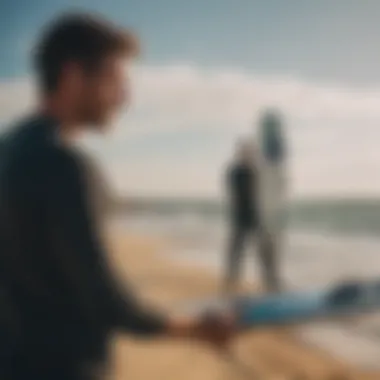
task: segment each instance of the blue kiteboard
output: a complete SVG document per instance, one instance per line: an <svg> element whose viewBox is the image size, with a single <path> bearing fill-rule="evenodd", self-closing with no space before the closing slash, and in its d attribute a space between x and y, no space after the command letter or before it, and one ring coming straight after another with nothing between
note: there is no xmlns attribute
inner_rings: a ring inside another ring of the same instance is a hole
<svg viewBox="0 0 380 380"><path fill-rule="evenodd" d="M223 298L214 298L195 301L187 305L189 311L200 313L210 313L220 311L232 312L237 320L237 324L243 328L292 324L296 324L321 319L343 318L373 312L380 311L380 280L375 281L359 282L339 284L327 289L293 292L267 296L250 296Z"/></svg>

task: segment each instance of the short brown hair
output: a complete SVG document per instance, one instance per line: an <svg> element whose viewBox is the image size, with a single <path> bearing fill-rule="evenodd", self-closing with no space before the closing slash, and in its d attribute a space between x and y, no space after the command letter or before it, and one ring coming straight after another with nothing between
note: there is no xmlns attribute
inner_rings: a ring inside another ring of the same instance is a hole
<svg viewBox="0 0 380 380"><path fill-rule="evenodd" d="M111 54L123 54L128 56L132 56L138 54L138 44L136 39L132 33L123 29L117 27L99 17L82 13L71 13L60 16L47 26L35 50L34 60L34 64L42 91L47 92L51 92L57 87L63 66L69 62L77 62L83 66L86 70L96 69L104 58Z"/></svg>

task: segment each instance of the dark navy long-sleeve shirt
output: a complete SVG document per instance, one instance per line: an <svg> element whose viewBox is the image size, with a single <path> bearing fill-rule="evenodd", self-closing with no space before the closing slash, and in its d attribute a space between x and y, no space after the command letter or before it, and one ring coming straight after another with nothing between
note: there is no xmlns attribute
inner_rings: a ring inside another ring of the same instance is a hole
<svg viewBox="0 0 380 380"><path fill-rule="evenodd" d="M67 355L67 361L78 362L102 360L107 336L112 329L122 329L135 334L143 335L158 334L165 328L165 321L160 315L144 310L129 292L120 290L108 268L105 254L88 198L84 163L76 152L63 144L59 138L59 125L51 119L36 115L21 122L4 135L0 147L0 254L1 274L0 283L10 296L16 331L21 338L19 348L20 352L38 352L49 353L50 357Z"/></svg>

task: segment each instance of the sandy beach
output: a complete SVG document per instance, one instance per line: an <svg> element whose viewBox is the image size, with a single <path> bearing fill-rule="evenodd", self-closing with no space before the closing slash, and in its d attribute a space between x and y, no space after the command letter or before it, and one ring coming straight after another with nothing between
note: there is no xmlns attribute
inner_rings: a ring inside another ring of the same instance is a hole
<svg viewBox="0 0 380 380"><path fill-rule="evenodd" d="M148 341L139 341L126 336L115 336L111 344L112 355L111 372L111 379L120 380L128 379L147 380L153 379L174 380L188 380L192 379L203 380L246 380L251 379L296 380L353 379L374 380L380 378L380 373L366 373L343 362L320 350L301 343L293 336L291 330L282 329L275 331L253 331L238 337L231 348L234 359L229 360L205 346L191 342ZM144 299L163 309L169 309L178 303L194 297L209 295L217 291L217 280L205 269L170 261L161 254L166 249L167 242L147 236L131 235L113 231L109 241L112 265L122 281L127 280L135 286Z"/></svg>

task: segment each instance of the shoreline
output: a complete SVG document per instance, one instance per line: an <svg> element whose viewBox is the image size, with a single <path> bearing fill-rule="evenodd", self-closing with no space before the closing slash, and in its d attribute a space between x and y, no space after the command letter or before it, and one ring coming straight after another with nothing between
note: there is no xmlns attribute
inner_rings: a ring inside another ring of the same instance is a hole
<svg viewBox="0 0 380 380"><path fill-rule="evenodd" d="M148 380L153 379L174 380L181 379L214 380L221 379L232 380L245 379L241 369L249 370L253 379L253 373L259 374L264 379L281 379L292 380L299 379L322 380L326 379L373 380L380 378L380 372L360 371L348 363L333 357L321 349L301 341L293 334L291 329L281 328L247 332L236 340L232 347L232 351L240 364L229 363L209 349L199 344L192 344L188 342L174 342L160 341L142 342L126 336L116 336L113 342L113 375L115 380L130 379ZM207 268L200 267L195 264L181 263L161 253L170 249L170 242L142 234L128 234L122 229L113 231L109 240L112 266L116 271L121 280L128 279L146 302L154 304L164 310L170 310L177 304L192 298L201 297L216 293L218 286L217 277Z"/></svg>

